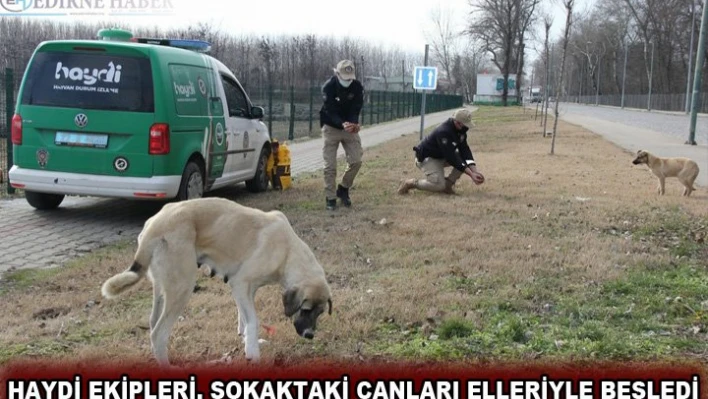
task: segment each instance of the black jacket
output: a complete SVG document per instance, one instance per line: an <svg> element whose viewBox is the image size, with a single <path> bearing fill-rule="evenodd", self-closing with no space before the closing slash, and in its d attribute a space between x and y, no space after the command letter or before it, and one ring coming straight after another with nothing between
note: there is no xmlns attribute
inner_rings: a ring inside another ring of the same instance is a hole
<svg viewBox="0 0 708 399"><path fill-rule="evenodd" d="M336 76L334 76L324 84L322 90L322 94L324 102L320 111L320 127L328 125L338 129L344 129L343 122L358 123L359 114L363 106L363 86L358 80L354 80L349 87L345 88L340 85Z"/></svg>
<svg viewBox="0 0 708 399"><path fill-rule="evenodd" d="M448 164L460 171L464 171L468 165L467 161L471 161L470 165L475 165L473 155L466 141L468 128L466 126L461 130L457 130L451 117L449 119L436 128L427 136L414 148L418 161L422 162L427 157L446 160Z"/></svg>

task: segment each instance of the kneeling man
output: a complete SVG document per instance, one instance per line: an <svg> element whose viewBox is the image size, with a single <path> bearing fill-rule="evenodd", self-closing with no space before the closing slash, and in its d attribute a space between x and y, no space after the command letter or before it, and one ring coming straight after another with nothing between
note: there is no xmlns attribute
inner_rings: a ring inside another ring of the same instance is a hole
<svg viewBox="0 0 708 399"><path fill-rule="evenodd" d="M416 157L416 166L425 173L425 179L409 179L404 181L398 189L398 194L407 194L410 189L416 188L421 190L454 194L453 186L460 177L464 174L468 175L476 185L482 184L485 180L484 176L477 170L473 155L467 143L467 132L473 124L471 111L464 109L458 109L450 118L422 140L414 149ZM451 171L446 178L444 167L452 167Z"/></svg>

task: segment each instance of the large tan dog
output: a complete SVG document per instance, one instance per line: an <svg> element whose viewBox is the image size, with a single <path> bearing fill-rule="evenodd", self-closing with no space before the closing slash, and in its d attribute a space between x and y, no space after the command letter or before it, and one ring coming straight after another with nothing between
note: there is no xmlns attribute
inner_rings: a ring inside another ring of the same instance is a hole
<svg viewBox="0 0 708 399"><path fill-rule="evenodd" d="M138 246L132 266L127 270L110 278L103 284L102 293L107 298L112 298L135 284L147 274L153 284L153 304L150 322L152 351L161 365L168 365L168 341L173 325L185 307L192 293L202 264L210 266L212 276L217 275L230 285L238 310L239 321L238 326L239 335L245 336L245 358L256 361L260 358L258 335L259 324L254 303L255 292L262 286L279 283L284 290L283 299L286 316L293 318L296 331L301 336L312 340L318 318L328 307L331 315L331 294L323 269L306 243L297 236L284 214L278 211L265 212L240 205L226 199L208 198L167 204L155 215L147 220L138 238Z"/></svg>
<svg viewBox="0 0 708 399"><path fill-rule="evenodd" d="M699 168L696 162L688 158L677 157L675 158L664 158L656 156L644 150L639 150L635 158L632 163L636 165L646 163L653 173L658 179L658 185L657 190L660 195L664 195L665 189L665 178L670 177L677 177L684 187L683 196L690 196L691 192L697 189L693 186L699 172Z"/></svg>

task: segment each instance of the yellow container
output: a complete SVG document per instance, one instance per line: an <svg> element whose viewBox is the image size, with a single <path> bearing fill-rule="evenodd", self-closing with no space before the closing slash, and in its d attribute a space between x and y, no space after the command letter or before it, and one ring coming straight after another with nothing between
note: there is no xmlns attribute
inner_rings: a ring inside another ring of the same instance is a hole
<svg viewBox="0 0 708 399"><path fill-rule="evenodd" d="M274 138L271 143L271 155L269 158L267 166L267 174L271 182L273 189L280 190L284 190L289 188L291 184L291 164L290 151L286 143L279 143Z"/></svg>
<svg viewBox="0 0 708 399"><path fill-rule="evenodd" d="M279 179L281 189L283 190L288 189L291 185L291 164L290 151L288 147L286 142L279 145L278 152L277 162L275 170L276 177Z"/></svg>

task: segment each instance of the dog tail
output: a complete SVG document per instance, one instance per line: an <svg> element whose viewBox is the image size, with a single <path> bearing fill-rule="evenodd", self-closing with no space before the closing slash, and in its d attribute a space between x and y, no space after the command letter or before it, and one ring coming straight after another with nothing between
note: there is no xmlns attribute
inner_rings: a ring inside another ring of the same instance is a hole
<svg viewBox="0 0 708 399"><path fill-rule="evenodd" d="M144 277L148 269L136 261L135 260L131 267L123 272L116 275L110 278L103 284L101 292L105 298L109 299L117 296L140 281L142 277Z"/></svg>

